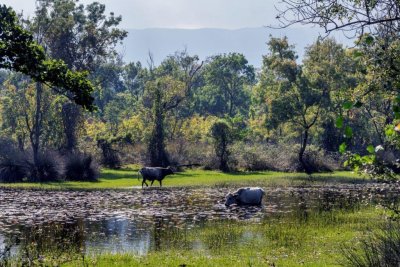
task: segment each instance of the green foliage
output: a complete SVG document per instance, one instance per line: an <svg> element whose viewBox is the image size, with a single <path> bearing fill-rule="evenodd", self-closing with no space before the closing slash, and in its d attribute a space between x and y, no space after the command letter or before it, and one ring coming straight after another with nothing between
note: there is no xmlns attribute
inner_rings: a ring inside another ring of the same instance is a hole
<svg viewBox="0 0 400 267"><path fill-rule="evenodd" d="M28 181L33 182L39 182L41 183L46 182L50 182L63 180L64 170L64 164L63 160L57 153L49 151L39 152L36 162L31 159L34 157L30 156L31 160L27 161L28 171Z"/></svg>
<svg viewBox="0 0 400 267"><path fill-rule="evenodd" d="M15 12L3 4L0 8L0 56L1 60L0 64L0 68L18 71L28 75L38 82L47 83L52 86L58 88L57 90L64 94L68 93L72 94L72 99L78 104L90 110L94 110L93 101L91 94L93 87L91 83L87 78L87 72L81 72L71 71L65 63L60 60L48 59L45 54L44 49L33 40L33 36L19 25Z"/></svg>
<svg viewBox="0 0 400 267"><path fill-rule="evenodd" d="M210 58L210 62L206 65L204 70L205 86L201 89L199 97L200 102L199 104L203 106L202 112L208 112L213 115L223 116L226 115L233 117L237 114L246 114L249 103L249 94L246 90L246 87L254 84L255 80L255 74L254 67L251 66L242 54L233 53L229 54L219 55Z"/></svg>
<svg viewBox="0 0 400 267"><path fill-rule="evenodd" d="M153 120L152 131L149 140L148 148L151 166L162 167L166 167L170 164L167 154L165 150L165 135L164 124L165 112L163 102L163 92L167 92L166 88L170 88L167 80L160 80L157 84L153 84L152 89L153 97L152 110ZM165 86L165 89L160 86Z"/></svg>
<svg viewBox="0 0 400 267"><path fill-rule="evenodd" d="M342 143L339 147L339 151L342 155L343 154L346 152L347 147L346 143Z"/></svg>
<svg viewBox="0 0 400 267"><path fill-rule="evenodd" d="M353 134L353 131L351 127L347 126L345 128L344 134L346 138L351 138Z"/></svg>
<svg viewBox="0 0 400 267"><path fill-rule="evenodd" d="M65 160L65 179L68 181L97 181L99 174L99 170L92 156L78 153L68 154Z"/></svg>
<svg viewBox="0 0 400 267"><path fill-rule="evenodd" d="M228 172L230 169L228 165L228 162L230 154L229 147L232 143L234 138L233 133L232 127L227 122L223 120L219 120L214 123L211 128L210 133L213 139L214 149L217 156L219 160L219 168L221 171Z"/></svg>
<svg viewBox="0 0 400 267"><path fill-rule="evenodd" d="M344 263L349 266L366 267L373 267L396 266L400 265L400 227L398 222L391 222L375 231L370 235L361 239L358 246L346 246L343 250L345 258Z"/></svg>
<svg viewBox="0 0 400 267"><path fill-rule="evenodd" d="M45 148L70 150L77 149L96 154L97 158L109 157L114 164L105 165L119 167L121 162L138 163L150 161L151 165L186 164L200 163L213 168L209 163L216 162L212 149L216 139L209 134L218 117L223 118L231 129L226 156L216 153L229 167L242 166L273 169L265 155L259 155L263 150L249 151L249 156L240 157L240 163L229 155L231 145L240 141L255 147L292 147L288 162L292 162L295 170L301 165L311 173L312 158L326 155L325 151L336 152L356 151L364 157L366 144L381 145L390 151L397 148L400 141L394 128L400 113L398 91L399 79L395 68L398 64L399 42L392 36L363 35L356 47L347 49L332 39L317 40L306 49L303 63L298 62L294 48L286 38L270 38L268 44L269 52L264 56L262 70L256 75L255 70L242 54L234 53L212 56L204 63L184 50L168 57L157 67L151 60L148 68L138 62L125 64L115 53L115 45L126 36L126 32L117 28L122 18L105 14L105 6L97 3L84 6L72 0L40 0L34 18L22 25L11 10L3 9L3 20L0 25L5 33L0 48L11 47L13 52L4 62L10 70L36 71L32 80L45 82L48 86L38 86L24 76L1 74L2 88L0 92L1 136L10 136L22 150L30 143L39 145L39 150ZM93 114L84 113L66 99L76 97L75 102L86 102L91 93L79 95L79 86L76 82L85 79L85 73L68 71L68 69L90 71L90 78L97 87L93 93L98 110ZM23 56L16 58L14 51L24 47ZM38 43L43 44L48 55L59 60L50 60ZM38 142L29 140L32 133L39 136ZM35 130L35 121L40 122L40 131ZM51 94L53 88L62 94ZM38 97L44 100L35 106ZM33 60L27 61L29 55L34 56ZM55 80L69 88L59 86ZM12 36L20 36L12 42ZM32 30L34 36L25 30ZM296 156L298 162L292 161Z"/></svg>
<svg viewBox="0 0 400 267"><path fill-rule="evenodd" d="M51 57L63 60L69 68L73 68L79 70L95 71L104 67L105 60L116 56L115 46L127 36L127 32L117 28L122 19L121 16L115 16L112 11L107 17L105 5L97 2L90 3L85 6L74 0L40 0L38 3L35 16L30 25L31 30L41 34L40 39L46 46ZM112 76L111 72L108 76Z"/></svg>
<svg viewBox="0 0 400 267"><path fill-rule="evenodd" d="M339 116L336 120L336 127L341 129L342 128L344 123L344 119L343 116Z"/></svg>
<svg viewBox="0 0 400 267"><path fill-rule="evenodd" d="M108 168L117 169L121 167L121 161L118 152L111 146L115 143L121 142L121 138L115 138L111 137L107 139L99 138L98 136L97 141L97 146L101 149L102 153L101 164L106 167Z"/></svg>

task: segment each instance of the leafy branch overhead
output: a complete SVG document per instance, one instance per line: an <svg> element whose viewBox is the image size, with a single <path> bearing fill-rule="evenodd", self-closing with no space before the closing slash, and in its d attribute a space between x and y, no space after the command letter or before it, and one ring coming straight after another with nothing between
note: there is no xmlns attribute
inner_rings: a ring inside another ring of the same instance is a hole
<svg viewBox="0 0 400 267"><path fill-rule="evenodd" d="M352 34L356 33L361 34L367 31L371 28L384 25L390 30L397 29L400 18L400 9L399 2L395 0L368 0L364 1L350 0L339 1L333 0L283 0L282 3L283 8L279 9L277 17L280 23L279 28L285 28L291 25L299 23L304 24L312 24L324 28L326 33L338 30L348 31Z"/></svg>
<svg viewBox="0 0 400 267"><path fill-rule="evenodd" d="M78 72L70 70L66 64L61 60L48 59L44 50L39 44L34 41L32 34L22 28L18 21L16 14L11 8L2 5L0 8L0 68L16 71L27 75L38 82L44 83L52 87L56 91L67 96L77 104L91 111L94 109L92 93L93 91L93 86L87 78L88 72Z"/></svg>

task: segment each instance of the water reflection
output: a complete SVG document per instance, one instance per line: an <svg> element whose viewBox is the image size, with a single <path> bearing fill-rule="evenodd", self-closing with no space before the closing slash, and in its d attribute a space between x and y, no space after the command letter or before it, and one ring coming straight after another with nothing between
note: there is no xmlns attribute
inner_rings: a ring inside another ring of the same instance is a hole
<svg viewBox="0 0 400 267"><path fill-rule="evenodd" d="M216 250L220 247L248 242L253 239L262 238L261 234L236 228L231 230L228 222L245 220L249 224L270 223L286 216L290 216L301 222L306 222L312 213L329 212L339 209L356 210L363 206L391 200L399 196L399 188L395 186L383 189L378 187L360 187L316 188L299 187L283 189L275 188L268 189L262 207L240 207L233 205L228 208L222 205L227 188L207 189L146 190L135 192L60 192L49 192L38 202L38 195L43 192L31 191L5 190L1 191L0 218L0 260L11 255L17 255L27 258L38 258L50 252L60 258L65 254L83 255L106 252L110 253L125 252L140 255L144 255L150 252L176 248L183 249ZM203 237L190 235L194 231L208 226L213 221L213 230ZM68 206L59 200L69 199ZM14 197L17 195L23 196L23 201ZM86 203L78 209L77 203Z"/></svg>

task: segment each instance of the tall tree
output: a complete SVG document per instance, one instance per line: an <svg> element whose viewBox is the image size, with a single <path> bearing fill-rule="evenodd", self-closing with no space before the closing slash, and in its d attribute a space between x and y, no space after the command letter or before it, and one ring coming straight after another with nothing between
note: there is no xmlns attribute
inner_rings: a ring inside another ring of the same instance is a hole
<svg viewBox="0 0 400 267"><path fill-rule="evenodd" d="M15 13L12 9L2 5L0 8L0 68L4 68L20 72L30 76L36 83L35 97L36 103L34 119L29 131L29 135L33 152L34 165L37 172L38 164L38 157L40 150L40 138L43 119L42 110L43 84L47 84L56 89L54 90L66 95L76 103L90 110L94 109L91 93L93 90L92 84L86 79L87 73L71 71L65 63L61 60L48 59L43 48L35 41L32 34L23 29L17 18Z"/></svg>
<svg viewBox="0 0 400 267"><path fill-rule="evenodd" d="M323 88L314 87L304 75L301 66L297 65L296 60L296 56L292 46L288 44L287 37L281 39L272 37L268 43L270 51L270 55L264 56L264 67L263 65L264 76L268 81L265 88L267 100L268 110L267 125L271 128L275 128L284 123L290 123L291 128L299 130L300 136L300 148L298 152L298 159L303 169L307 172L312 172L311 166L308 165L304 159L304 154L309 141L310 133L310 129L315 126L323 111L323 104L327 90Z"/></svg>
<svg viewBox="0 0 400 267"><path fill-rule="evenodd" d="M16 71L29 76L36 81L49 85L57 92L66 96L77 104L89 110L94 110L92 93L93 87L90 81L86 79L88 72L73 71L61 60L57 60L48 58L43 47L38 44L31 33L23 29L14 11L4 5L0 5L0 68Z"/></svg>
<svg viewBox="0 0 400 267"><path fill-rule="evenodd" d="M237 114L243 114L247 113L248 108L250 101L249 92L246 91L246 86L254 85L255 79L255 74L254 67L248 64L247 60L242 54L234 53L219 55L211 57L210 61L206 66L204 70L204 75L206 84L201 91L198 92L199 95L200 105L203 105L203 112L209 110L212 114L221 116L226 115L233 117Z"/></svg>
<svg viewBox="0 0 400 267"><path fill-rule="evenodd" d="M150 79L146 84L143 100L145 107L151 108L152 129L148 145L148 150L150 158L150 164L154 166L164 166L169 165L169 160L165 148L165 121L166 115L172 112L182 105L187 98L191 93L194 85L198 77L203 64L197 56L189 56L186 51L179 52L163 61L159 67L150 70Z"/></svg>
<svg viewBox="0 0 400 267"><path fill-rule="evenodd" d="M320 121L322 129L321 141L324 148L329 151L336 151L339 146L343 141L342 130L335 127L335 122L337 117L343 115L346 110L342 107L348 101L351 96L351 90L357 86L361 79L358 74L359 64L354 58L351 50L345 50L341 44L337 43L334 39L327 38L323 40L318 40L313 44L307 47L303 64L303 73L313 87L318 88L326 93L324 96L324 108L325 112L324 116Z"/></svg>
<svg viewBox="0 0 400 267"><path fill-rule="evenodd" d="M296 23L317 25L324 28L327 33L340 30L358 37L358 45L361 49L355 56L360 57L364 65L362 69L365 79L361 86L357 86L354 90L354 94L358 98L356 102L348 104L348 108L363 106L363 102L368 104L376 102L385 109L391 106L396 120L400 119L400 102L399 79L400 70L398 66L400 57L399 48L400 5L398 1L392 0L364 1L346 0L342 1L326 0L284 0L278 16L282 23L280 27L286 27ZM380 127L385 127L385 123L379 122L374 115L381 112L372 112L371 106L364 109L372 121L380 139L384 142L382 136L379 132L391 133L387 138L392 140L396 133L395 129L399 129L398 121L392 121L393 116L387 116L387 122L397 124L389 126L390 130L385 131ZM358 155L352 158L362 159L358 165L365 166L364 162L371 162L370 158L376 158L370 145L367 150L373 155L362 158ZM387 100L382 102L378 99L382 96ZM382 168L375 166L371 169L383 170ZM341 146L343 152L346 146L343 142ZM379 163L375 159L372 163ZM398 134L396 139L400 139Z"/></svg>
<svg viewBox="0 0 400 267"><path fill-rule="evenodd" d="M70 69L90 71L92 73L110 58L116 55L115 47L117 43L125 38L127 33L117 28L121 20L121 16L115 16L113 12L108 16L105 15L105 5L95 2L86 6L79 4L73 0L39 0L36 11L36 15L30 28L42 37L40 39L48 54L55 58L64 60ZM76 148L77 142L77 133L78 125L81 120L81 111L77 106L70 102L66 102L63 106L63 117L65 137L65 148L68 152Z"/></svg>
<svg viewBox="0 0 400 267"><path fill-rule="evenodd" d="M230 169L228 163L229 158L230 154L229 147L233 141L233 131L231 125L227 122L223 120L215 122L212 126L210 130L211 135L213 139L215 153L219 161L219 169L224 172L228 172Z"/></svg>

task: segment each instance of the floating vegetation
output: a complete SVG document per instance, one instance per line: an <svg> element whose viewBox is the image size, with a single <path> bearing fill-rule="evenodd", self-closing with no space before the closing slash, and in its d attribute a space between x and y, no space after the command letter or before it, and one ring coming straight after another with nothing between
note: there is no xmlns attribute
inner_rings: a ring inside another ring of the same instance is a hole
<svg viewBox="0 0 400 267"><path fill-rule="evenodd" d="M322 186L273 188L265 188L266 194L262 206L241 207L233 205L228 208L223 205L226 193L234 189L226 187L200 189L196 188L170 188L124 191L112 190L104 191L60 191L36 190L0 189L0 251L3 258L9 255L23 255L27 258L32 257L34 251L37 259L52 249L61 259L66 252L78 255L106 252L115 253L126 252L144 255L150 252L171 248L192 249L215 248L222 245L235 244L257 237L259 234L246 231L217 231L229 227L229 222L245 222L252 225L264 223L272 218L280 218L284 216L292 216L299 222L306 222L311 213L328 212L335 210L357 210L362 206L376 204L396 198L399 194L400 189L397 184L364 184L362 185L338 185L327 188ZM195 230L214 222L217 227L215 232L201 233L197 236L193 236Z"/></svg>

